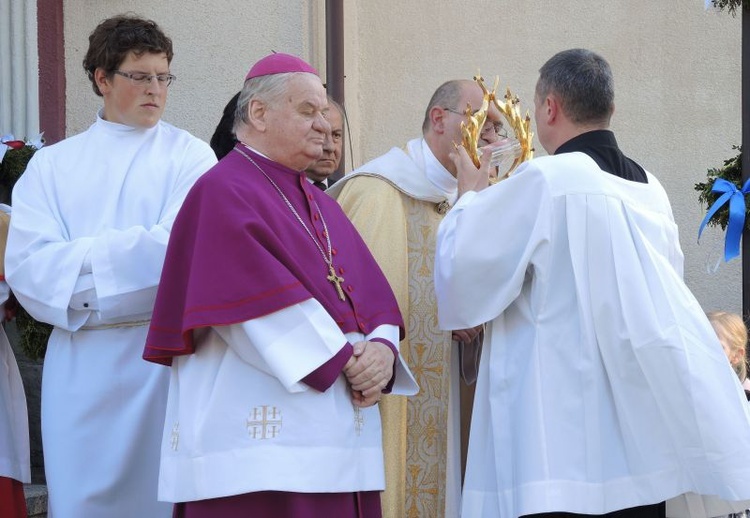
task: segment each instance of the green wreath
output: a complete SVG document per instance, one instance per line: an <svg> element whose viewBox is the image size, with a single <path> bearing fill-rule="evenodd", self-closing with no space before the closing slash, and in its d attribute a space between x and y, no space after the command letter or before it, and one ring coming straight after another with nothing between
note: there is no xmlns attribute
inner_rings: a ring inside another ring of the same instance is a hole
<svg viewBox="0 0 750 518"><path fill-rule="evenodd" d="M738 150L738 155L724 161L723 167L719 168L712 168L707 170L707 182L695 183L695 190L699 192L699 201L707 207L711 207L716 200L721 196L721 193L715 193L711 190L716 179L721 178L730 182L736 185L738 189L742 189L742 157L741 146L733 146L733 149ZM708 226L719 226L725 231L729 220L729 204L725 204L719 209L707 223ZM746 209L746 221L750 221L750 203Z"/></svg>
<svg viewBox="0 0 750 518"><path fill-rule="evenodd" d="M750 0L711 0L712 5L717 9L721 11L727 9L731 15L735 16L738 9L745 8L750 8Z"/></svg>
<svg viewBox="0 0 750 518"><path fill-rule="evenodd" d="M15 312L15 318L20 340L20 346L26 356L32 360L36 360L44 356L48 340L54 326L36 320L19 304L11 292L11 299L5 304L11 313ZM35 145L20 141L11 141L0 160L0 202L11 205L11 195L14 185L24 172L28 163L38 148ZM6 144L0 143L0 147Z"/></svg>

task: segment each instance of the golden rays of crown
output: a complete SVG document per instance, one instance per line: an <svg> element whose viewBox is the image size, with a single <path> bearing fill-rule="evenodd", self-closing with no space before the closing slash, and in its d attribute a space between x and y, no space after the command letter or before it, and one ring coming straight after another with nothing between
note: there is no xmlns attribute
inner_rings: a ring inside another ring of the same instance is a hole
<svg viewBox="0 0 750 518"><path fill-rule="evenodd" d="M531 129L531 119L527 110L525 117L520 114L520 101L508 87L503 100L498 99L496 93L500 78L496 76L492 90L487 89L482 76L477 74L474 79L483 91L483 98L481 106L478 111L474 111L469 103L465 111L466 120L461 122L462 145L467 151L475 165L479 167L479 155L478 144L488 113L490 102L494 104L504 118L507 126L511 128L515 138L519 143L521 148L520 152L508 170L504 172L499 172L502 178L507 177L523 162L533 158L533 133Z"/></svg>

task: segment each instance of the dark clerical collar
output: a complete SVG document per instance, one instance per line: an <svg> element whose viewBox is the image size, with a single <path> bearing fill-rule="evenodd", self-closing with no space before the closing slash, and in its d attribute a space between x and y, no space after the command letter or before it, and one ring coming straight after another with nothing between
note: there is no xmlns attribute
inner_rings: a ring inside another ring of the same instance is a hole
<svg viewBox="0 0 750 518"><path fill-rule="evenodd" d="M585 153L593 159L602 170L627 180L643 183L649 183L644 169L634 161L623 154L618 147L614 134L608 130L594 130L577 136L564 143L555 151L555 155L564 153L577 152Z"/></svg>

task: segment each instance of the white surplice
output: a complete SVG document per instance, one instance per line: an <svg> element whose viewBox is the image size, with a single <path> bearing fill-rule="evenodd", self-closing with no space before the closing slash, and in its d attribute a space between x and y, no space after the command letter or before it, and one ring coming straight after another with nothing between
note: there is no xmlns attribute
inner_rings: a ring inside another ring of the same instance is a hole
<svg viewBox="0 0 750 518"><path fill-rule="evenodd" d="M171 505L157 502L159 447L167 396L169 370L142 360L141 356L171 227L182 201L195 180L217 161L208 145L184 131L162 122L145 131L98 119L86 132L37 151L13 192L13 208L6 257L6 275L11 288L32 317L55 325L45 356L42 389L42 433L51 518L78 518L91 516L159 518L171 516Z"/></svg>
<svg viewBox="0 0 750 518"><path fill-rule="evenodd" d="M478 193L465 193L446 217L439 231L435 273L441 326L447 329L473 326L489 320L476 393L461 514L466 518L511 517L548 511L595 514L668 500L668 517L708 517L743 509L747 504L721 502L750 499L750 414L743 392L701 307L682 280L683 258L667 195L655 177L648 175L648 184L627 181L603 171L583 153L569 153L527 162L513 176Z"/></svg>
<svg viewBox="0 0 750 518"><path fill-rule="evenodd" d="M162 449L159 489L159 499L174 502L193 501L268 490L307 493L381 491L385 487L380 415L377 406L359 409L354 407L349 386L342 374L324 393L313 389L300 380L334 356L346 344L379 337L398 345L399 327L383 324L366 336L358 333L344 334L319 302L308 300L245 323L195 330L196 349L194 354L174 357ZM407 395L416 394L417 384L400 356L396 363L393 393Z"/></svg>
<svg viewBox="0 0 750 518"><path fill-rule="evenodd" d="M28 419L25 393L17 363L4 329L0 326L0 477L8 477L26 483L31 483L30 466L30 452ZM9 294L9 287L4 281L0 281L0 314Z"/></svg>

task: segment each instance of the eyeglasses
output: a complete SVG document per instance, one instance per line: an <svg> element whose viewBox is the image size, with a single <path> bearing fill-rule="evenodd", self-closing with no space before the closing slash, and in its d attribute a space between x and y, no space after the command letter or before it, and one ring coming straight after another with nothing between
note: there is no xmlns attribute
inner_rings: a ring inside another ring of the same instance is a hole
<svg viewBox="0 0 750 518"><path fill-rule="evenodd" d="M134 86L149 86L154 78L155 78L160 86L169 87L176 78L176 76L169 74L162 74L152 75L144 73L134 73L115 70L114 73L129 79Z"/></svg>
<svg viewBox="0 0 750 518"><path fill-rule="evenodd" d="M492 127L495 134L503 138L507 138L507 133L504 126L502 122L498 121L491 121L487 118L485 125L482 129L481 133L484 133L488 128ZM459 111L451 108L445 107L441 107L447 111L459 115L464 116L466 115L465 111ZM476 114L478 110L475 110L472 115ZM492 126L487 125L488 121Z"/></svg>

